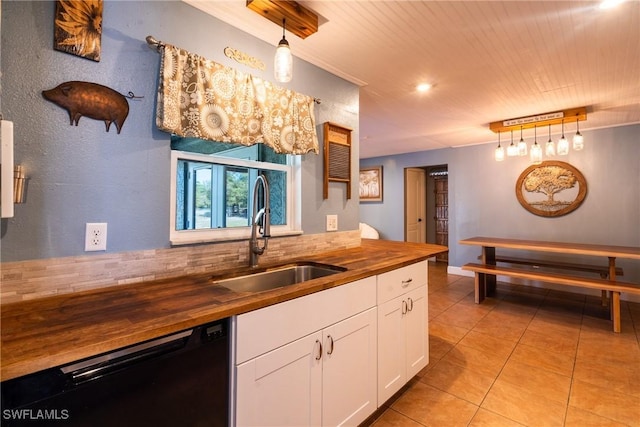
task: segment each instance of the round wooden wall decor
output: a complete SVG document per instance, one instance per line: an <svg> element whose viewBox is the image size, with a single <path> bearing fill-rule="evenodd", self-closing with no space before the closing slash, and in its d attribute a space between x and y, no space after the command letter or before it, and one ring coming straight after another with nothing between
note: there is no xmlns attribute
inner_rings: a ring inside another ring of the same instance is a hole
<svg viewBox="0 0 640 427"><path fill-rule="evenodd" d="M586 180L579 170L567 163L559 161L546 161L539 164L530 166L521 173L516 184L516 195L521 205L530 212L536 215L547 217L555 217L565 215L578 208L585 198L587 191Z"/></svg>

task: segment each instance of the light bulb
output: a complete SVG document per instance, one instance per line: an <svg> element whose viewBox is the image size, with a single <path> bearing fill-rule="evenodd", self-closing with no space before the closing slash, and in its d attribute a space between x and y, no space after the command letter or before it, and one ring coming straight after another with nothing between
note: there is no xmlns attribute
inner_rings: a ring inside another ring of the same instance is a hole
<svg viewBox="0 0 640 427"><path fill-rule="evenodd" d="M495 150L495 160L498 161L503 161L505 156L504 148L500 145L498 145L498 146Z"/></svg>
<svg viewBox="0 0 640 427"><path fill-rule="evenodd" d="M560 155L568 155L569 149L569 143L565 136L563 134L557 145L557 154Z"/></svg>
<svg viewBox="0 0 640 427"><path fill-rule="evenodd" d="M546 144L545 150L545 154L548 156L555 156L555 145L551 138L550 138Z"/></svg>
<svg viewBox="0 0 640 427"><path fill-rule="evenodd" d="M538 145L536 141L532 146L530 151L530 155L531 161L534 164L538 164L542 162L542 149L539 144Z"/></svg>
<svg viewBox="0 0 640 427"><path fill-rule="evenodd" d="M293 59L289 45L285 38L283 37L276 50L274 61L274 74L277 81L283 83L288 82L292 80Z"/></svg>

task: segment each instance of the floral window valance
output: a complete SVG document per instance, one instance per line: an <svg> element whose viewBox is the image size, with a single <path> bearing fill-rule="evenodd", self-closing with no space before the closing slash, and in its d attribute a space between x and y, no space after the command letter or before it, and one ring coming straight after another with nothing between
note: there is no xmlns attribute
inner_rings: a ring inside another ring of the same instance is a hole
<svg viewBox="0 0 640 427"><path fill-rule="evenodd" d="M162 44L159 48L161 57L156 116L156 123L159 129L185 137L194 137L213 141L238 143L244 145L263 143L274 149L277 153L300 154L311 152L318 153L318 141L315 127L314 98L274 85L250 74L243 73L168 44Z"/></svg>

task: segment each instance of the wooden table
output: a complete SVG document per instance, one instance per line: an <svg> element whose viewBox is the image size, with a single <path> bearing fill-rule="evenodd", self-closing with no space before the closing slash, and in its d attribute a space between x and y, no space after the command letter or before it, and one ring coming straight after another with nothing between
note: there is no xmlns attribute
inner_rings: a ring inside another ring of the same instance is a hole
<svg viewBox="0 0 640 427"><path fill-rule="evenodd" d="M608 258L609 274L609 280L616 281L616 258L635 259L640 260L640 247L621 246L562 242L557 242L513 239L488 237L474 237L458 241L460 244L469 245L480 246L482 249L481 259L483 264L496 265L496 248L535 251L539 252L584 255ZM485 286L487 291L491 292L495 290L496 280L496 275L487 274L485 277Z"/></svg>

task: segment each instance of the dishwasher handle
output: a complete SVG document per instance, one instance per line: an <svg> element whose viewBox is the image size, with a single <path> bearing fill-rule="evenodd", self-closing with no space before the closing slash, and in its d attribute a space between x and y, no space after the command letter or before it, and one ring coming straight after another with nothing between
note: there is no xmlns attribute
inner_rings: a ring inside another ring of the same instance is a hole
<svg viewBox="0 0 640 427"><path fill-rule="evenodd" d="M136 345L68 365L61 367L60 369L70 381L72 385L76 386L105 376L124 369L145 360L161 356L181 349L185 347L194 330L189 330L172 335Z"/></svg>

